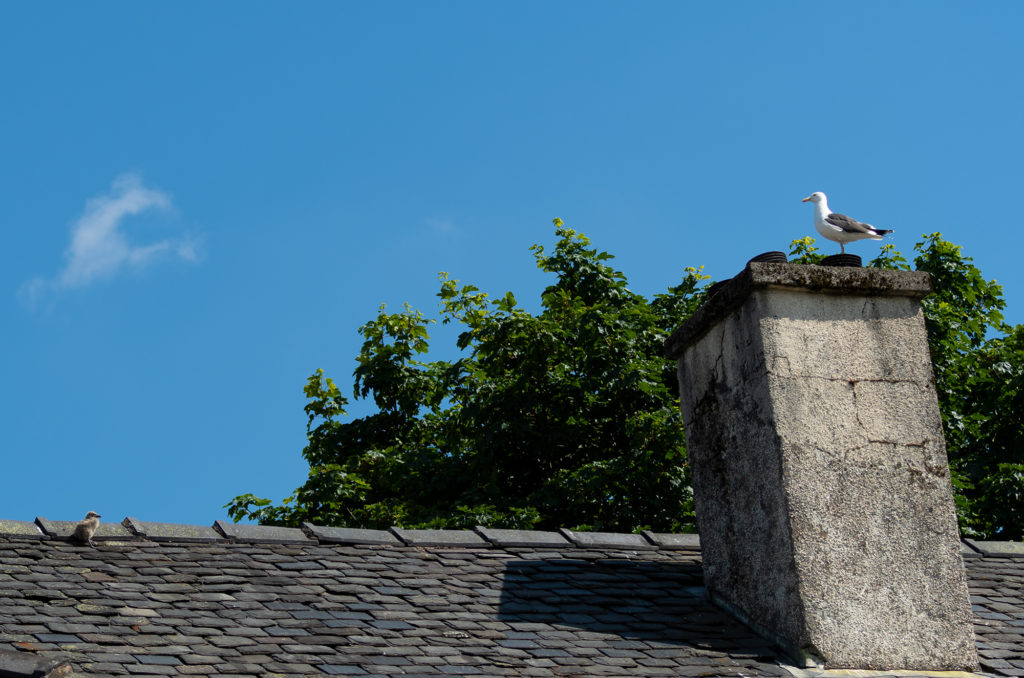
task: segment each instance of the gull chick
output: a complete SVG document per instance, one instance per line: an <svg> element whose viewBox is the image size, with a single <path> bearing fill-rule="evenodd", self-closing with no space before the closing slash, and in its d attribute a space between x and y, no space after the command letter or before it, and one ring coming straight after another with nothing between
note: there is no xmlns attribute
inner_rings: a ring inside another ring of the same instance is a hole
<svg viewBox="0 0 1024 678"><path fill-rule="evenodd" d="M838 242L841 247L841 252L845 254L845 243L862 239L870 239L881 240L883 235L892 233L892 230L878 229L869 224L857 221L845 215L831 212L828 206L826 195L822 192L816 192L801 201L814 203L814 223L819 234L828 239Z"/></svg>
<svg viewBox="0 0 1024 678"><path fill-rule="evenodd" d="M100 515L93 511L89 511L84 519L77 524L72 535L72 538L82 543L86 543L90 546L95 547L96 545L92 539L98 527Z"/></svg>

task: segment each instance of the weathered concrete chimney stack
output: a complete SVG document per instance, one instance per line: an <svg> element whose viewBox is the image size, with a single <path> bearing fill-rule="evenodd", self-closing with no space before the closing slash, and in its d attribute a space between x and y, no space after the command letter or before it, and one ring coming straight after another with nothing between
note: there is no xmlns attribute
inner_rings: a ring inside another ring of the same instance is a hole
<svg viewBox="0 0 1024 678"><path fill-rule="evenodd" d="M797 657L829 668L951 670L974 670L978 663L943 436L920 300L932 290L926 273L753 262L720 289L666 343L668 355L678 360L682 408L691 463L707 590L714 599Z"/></svg>

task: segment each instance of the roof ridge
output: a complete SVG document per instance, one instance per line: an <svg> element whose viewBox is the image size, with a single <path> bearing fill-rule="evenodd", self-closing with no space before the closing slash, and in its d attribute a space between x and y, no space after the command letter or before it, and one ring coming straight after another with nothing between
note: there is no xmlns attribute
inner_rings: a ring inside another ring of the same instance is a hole
<svg viewBox="0 0 1024 678"><path fill-rule="evenodd" d="M589 550L700 550L700 537L691 533L659 533L648 530L637 533L583 531L561 528L556 531L523 530L477 526L472 529L414 529L395 526L386 530L323 526L305 522L300 528L232 523L217 518L211 526L145 521L129 516L119 523L101 522L94 538L98 541L136 541L194 543L225 542L293 544L321 544L468 548L583 548ZM30 539L69 539L78 521L51 521L44 517L38 517L32 522L0 519L0 537ZM960 553L965 557L1024 557L1024 542L963 538Z"/></svg>
<svg viewBox="0 0 1024 678"><path fill-rule="evenodd" d="M477 526L472 529L417 529L394 526L387 530L323 526L305 522L300 528L232 523L217 518L211 526L145 521L129 516L119 523L101 522L93 539L99 541L139 541L199 543L208 542L228 542L313 544L317 543L363 545L474 548L512 548L516 547L553 548L579 547L595 550L699 550L699 536L691 533L658 533L648 530L638 533L583 531L562 528L556 531L523 530ZM0 537L32 539L70 539L78 520L52 520L39 516L32 522L0 519Z"/></svg>

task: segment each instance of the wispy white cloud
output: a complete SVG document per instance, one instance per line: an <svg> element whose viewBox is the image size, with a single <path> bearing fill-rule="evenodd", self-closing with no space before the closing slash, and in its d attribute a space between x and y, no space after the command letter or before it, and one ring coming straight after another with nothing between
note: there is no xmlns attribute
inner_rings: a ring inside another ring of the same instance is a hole
<svg viewBox="0 0 1024 678"><path fill-rule="evenodd" d="M72 226L70 242L65 252L65 266L51 278L37 277L25 283L18 292L31 303L48 290L64 290L83 287L98 280L111 278L125 267L140 269L162 256L191 261L197 260L197 242L196 238L167 239L148 244L137 244L129 241L124 224L129 217L153 210L170 210L171 197L162 191L145 187L137 174L129 173L117 177L108 193L88 200L83 213Z"/></svg>

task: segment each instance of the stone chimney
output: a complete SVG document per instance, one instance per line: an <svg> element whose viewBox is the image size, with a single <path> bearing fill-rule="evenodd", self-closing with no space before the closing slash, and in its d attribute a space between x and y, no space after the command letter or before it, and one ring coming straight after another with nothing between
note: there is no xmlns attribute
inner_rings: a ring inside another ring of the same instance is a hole
<svg viewBox="0 0 1024 678"><path fill-rule="evenodd" d="M692 473L706 584L711 598L779 645L801 663L828 668L930 670L975 670L978 662L943 435L920 300L932 291L927 273L751 262L744 271L720 288L666 343L667 354L678 362L681 403Z"/></svg>

